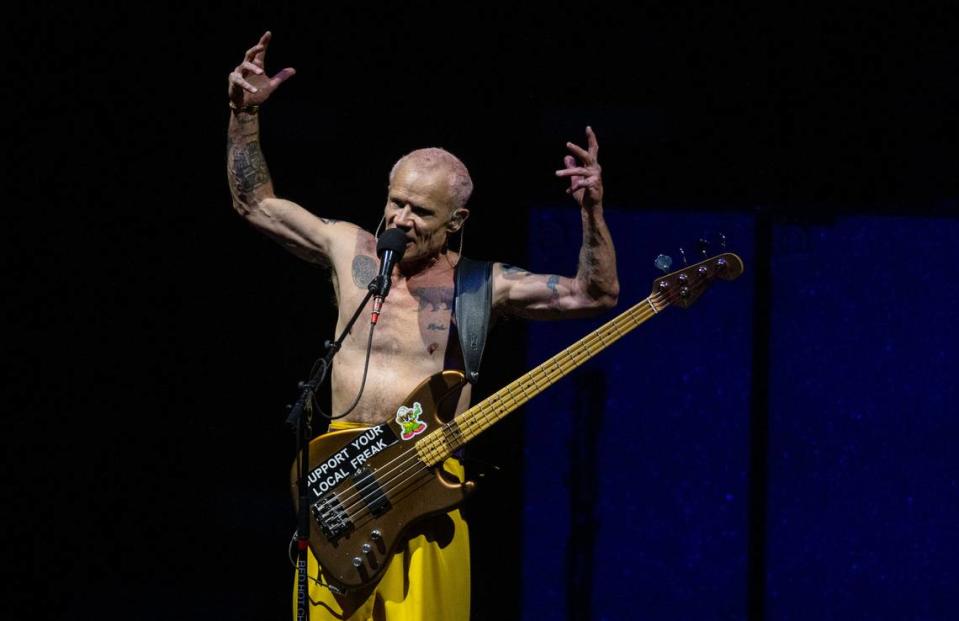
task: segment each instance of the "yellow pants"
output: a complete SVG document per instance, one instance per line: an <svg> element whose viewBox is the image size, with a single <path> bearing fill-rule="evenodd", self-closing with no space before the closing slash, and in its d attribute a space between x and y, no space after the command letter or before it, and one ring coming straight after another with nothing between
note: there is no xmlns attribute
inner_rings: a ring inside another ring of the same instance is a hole
<svg viewBox="0 0 959 621"><path fill-rule="evenodd" d="M470 599L469 546L468 528L458 509L447 514L428 519L415 529L414 534L406 543L399 546L381 580L372 588L337 596L311 578L309 588L311 621L325 620L374 621L466 621L469 617ZM463 480L465 474L462 465L454 458L444 463L444 469ZM308 574L316 579L320 571L313 554L308 552ZM330 430L360 428L356 424L334 421ZM297 584L294 577L293 614L295 620Z"/></svg>

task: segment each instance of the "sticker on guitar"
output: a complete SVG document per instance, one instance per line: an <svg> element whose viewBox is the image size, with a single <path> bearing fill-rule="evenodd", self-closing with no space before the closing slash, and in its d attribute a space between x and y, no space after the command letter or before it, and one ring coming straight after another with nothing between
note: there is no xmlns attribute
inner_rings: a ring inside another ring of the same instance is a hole
<svg viewBox="0 0 959 621"><path fill-rule="evenodd" d="M418 402L414 402L413 407L401 406L397 411L395 420L402 428L401 438L405 441L409 440L422 433L427 429L427 423L419 420L419 418L423 413L421 404Z"/></svg>

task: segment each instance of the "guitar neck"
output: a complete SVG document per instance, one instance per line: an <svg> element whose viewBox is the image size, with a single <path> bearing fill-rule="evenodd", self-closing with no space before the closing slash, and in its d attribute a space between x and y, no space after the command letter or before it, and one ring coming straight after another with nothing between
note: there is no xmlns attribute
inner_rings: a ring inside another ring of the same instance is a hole
<svg viewBox="0 0 959 621"><path fill-rule="evenodd" d="M428 465L434 465L450 457L453 452L550 386L668 306L667 300L658 293L648 297L596 330L560 352L479 403L458 415L452 420L426 436L417 443L416 449L421 460Z"/></svg>

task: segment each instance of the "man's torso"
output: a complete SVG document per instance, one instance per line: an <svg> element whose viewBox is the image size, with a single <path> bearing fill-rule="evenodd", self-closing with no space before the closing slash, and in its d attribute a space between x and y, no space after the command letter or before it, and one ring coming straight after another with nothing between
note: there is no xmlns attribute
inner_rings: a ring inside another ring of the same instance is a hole
<svg viewBox="0 0 959 621"><path fill-rule="evenodd" d="M374 332L367 379L360 402L345 420L377 425L392 417L403 400L423 379L444 369L463 369L462 356L453 321L454 279L457 254L451 252L439 255L436 262L414 274L395 276ZM375 249L376 239L363 229L354 228L352 244L341 238L332 256L333 280L338 306L337 335L341 332L366 294L369 281L378 274L379 264ZM369 307L354 326L334 360L332 376L333 415L341 414L353 401L361 385L370 327ZM468 405L470 391L468 385L463 391L457 411L462 411Z"/></svg>

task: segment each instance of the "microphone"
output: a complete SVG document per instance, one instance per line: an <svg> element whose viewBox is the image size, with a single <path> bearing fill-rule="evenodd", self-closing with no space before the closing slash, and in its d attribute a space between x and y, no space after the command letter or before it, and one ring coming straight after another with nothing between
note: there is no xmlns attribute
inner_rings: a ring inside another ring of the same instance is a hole
<svg viewBox="0 0 959 621"><path fill-rule="evenodd" d="M394 266L401 261L406 249L407 239L405 234L401 229L387 229L379 238L377 245L377 253L381 260L379 275L370 283L370 287L374 292L374 299L371 322L375 324L378 319L383 302L389 292L391 285L391 274Z"/></svg>

